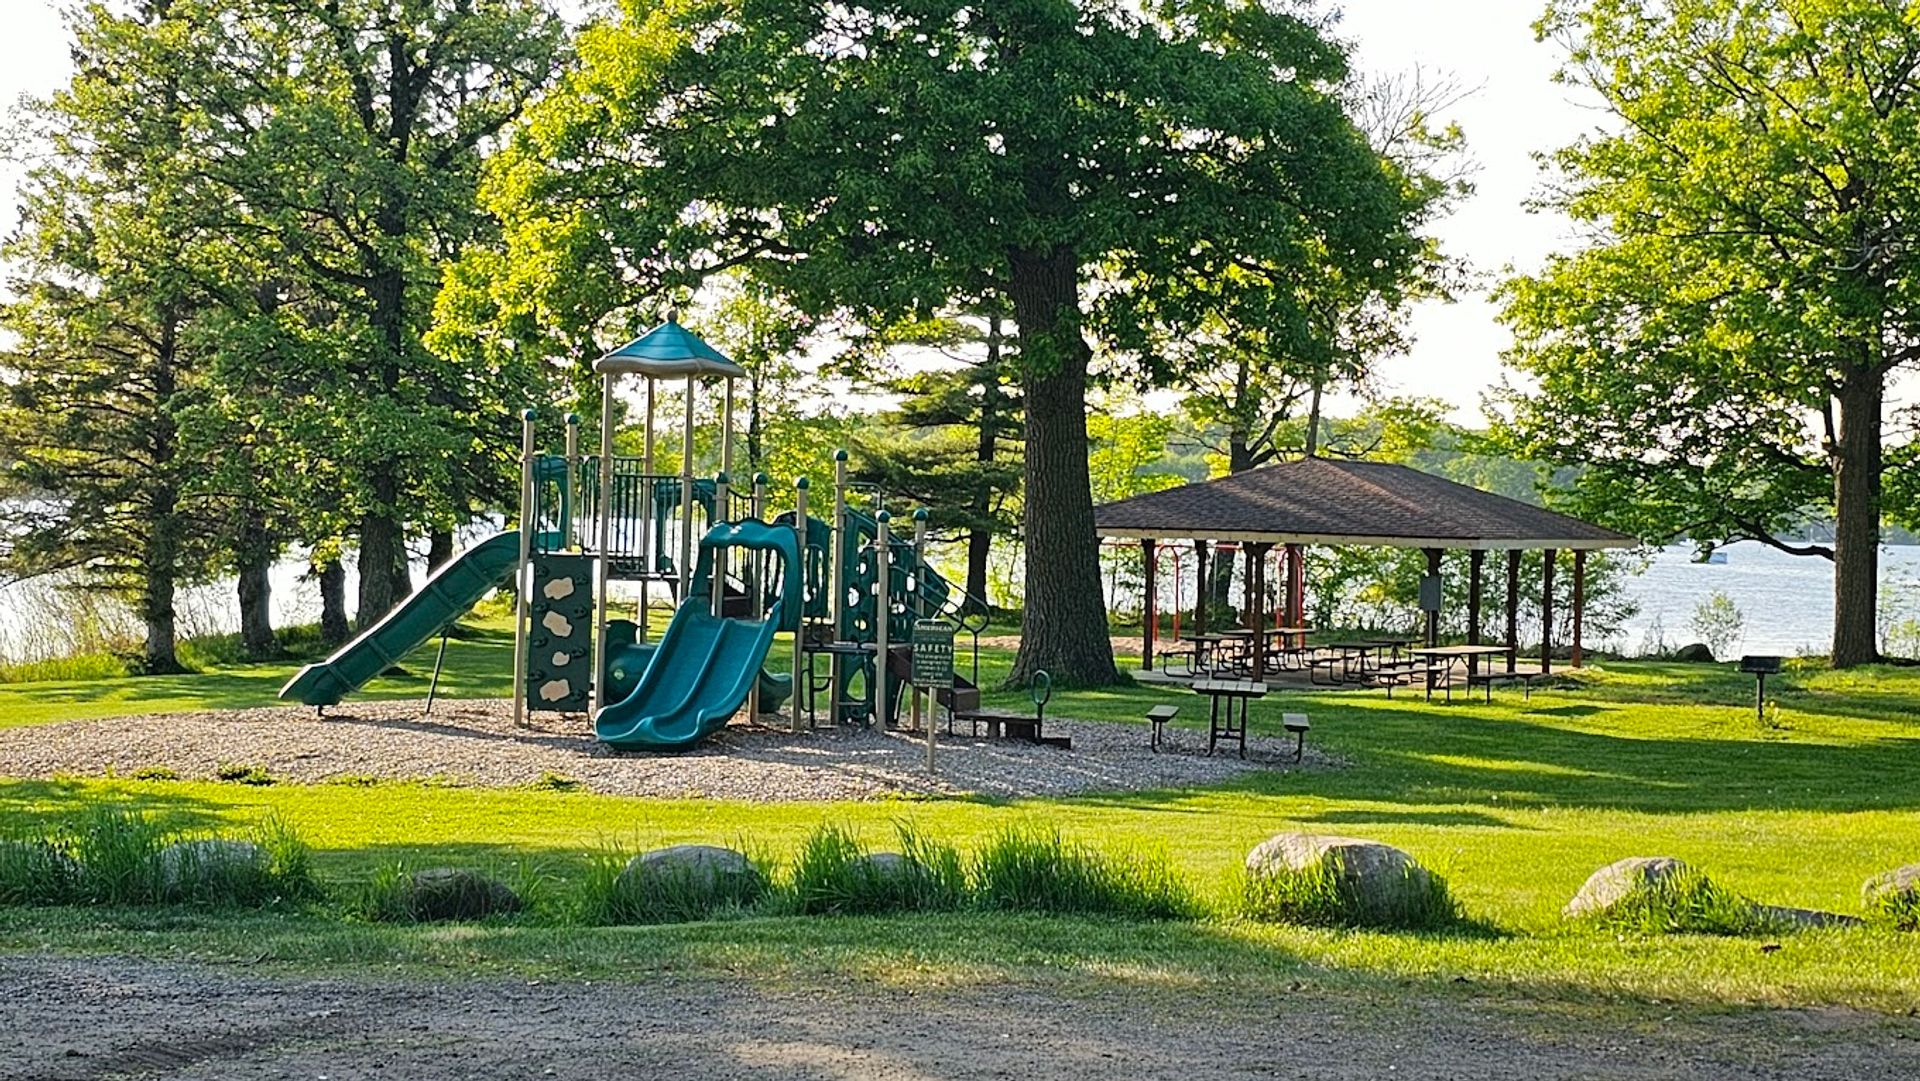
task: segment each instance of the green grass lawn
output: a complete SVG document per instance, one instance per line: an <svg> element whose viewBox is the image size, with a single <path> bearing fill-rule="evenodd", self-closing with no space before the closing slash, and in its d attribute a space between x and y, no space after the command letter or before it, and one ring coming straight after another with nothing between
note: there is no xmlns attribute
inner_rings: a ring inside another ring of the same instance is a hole
<svg viewBox="0 0 1920 1081"><path fill-rule="evenodd" d="M1920 670L1797 671L1777 681L1781 728L1755 723L1751 680L1727 668L1633 662L1594 667L1565 689L1443 704L1373 691L1280 695L1313 716L1315 743L1348 761L1345 769L1255 775L1220 787L1011 802L955 800L765 805L415 786L274 786L110 780L0 781L0 826L31 829L95 801L129 801L196 826L280 812L317 847L325 880L349 884L387 863L533 864L562 890L602 844L632 849L685 840L742 843L778 860L821 821L839 822L882 844L900 820L965 846L1010 822L1041 822L1107 846L1161 849L1221 909L1244 851L1271 833L1292 827L1357 835L1397 844L1446 874L1475 924L1466 932L1420 935L1256 927L1225 918L1165 926L983 915L878 919L753 919L671 927L595 930L524 923L474 929L385 928L343 922L329 911L271 914L0 909L0 947L97 949L350 967L394 963L453 973L501 967L538 974L608 976L694 968L766 975L837 973L905 982L998 979L1011 972L1194 985L1225 979L1277 993L1297 983L1492 988L1525 996L1636 997L1691 1003L1838 1003L1901 1012L1920 1008L1920 936L1868 930L1807 933L1774 943L1695 936L1621 938L1565 929L1558 910L1593 869L1626 855L1679 855L1756 900L1857 912L1863 879L1920 857ZM20 724L141 711L268 703L291 666L257 666L107 685L21 684L0 687L0 724ZM494 629L450 648L447 695L503 694L512 644ZM1053 716L1135 722L1152 702L1197 703L1182 692L1135 687L1055 695ZM379 680L369 697L418 697L432 665L431 649L408 660L409 678ZM981 673L988 684L1004 673L1010 655L987 652ZM1272 730L1282 701L1256 706L1255 731ZM1011 706L1022 694L988 696Z"/></svg>

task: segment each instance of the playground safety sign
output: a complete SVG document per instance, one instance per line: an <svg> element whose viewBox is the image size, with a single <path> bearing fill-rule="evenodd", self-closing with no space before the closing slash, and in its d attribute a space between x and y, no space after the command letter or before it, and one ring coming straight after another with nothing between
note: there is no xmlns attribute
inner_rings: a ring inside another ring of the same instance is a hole
<svg viewBox="0 0 1920 1081"><path fill-rule="evenodd" d="M953 687L955 666L954 640L956 629L954 624L943 620L919 620L914 623L912 646L911 680L918 687L949 689Z"/></svg>

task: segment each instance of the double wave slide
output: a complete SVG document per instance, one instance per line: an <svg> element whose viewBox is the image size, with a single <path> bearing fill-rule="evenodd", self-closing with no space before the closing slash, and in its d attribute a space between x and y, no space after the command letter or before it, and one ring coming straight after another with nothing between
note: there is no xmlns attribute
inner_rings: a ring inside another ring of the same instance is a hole
<svg viewBox="0 0 1920 1081"><path fill-rule="evenodd" d="M511 580L519 558L520 535L517 530L494 534L465 551L435 571L421 587L379 621L323 661L304 666L281 690L279 698L317 707L334 705L439 633L496 588Z"/></svg>
<svg viewBox="0 0 1920 1081"><path fill-rule="evenodd" d="M715 526L701 541L693 590L678 608L638 682L624 700L604 706L594 717L597 738L615 748L636 750L680 750L692 747L725 725L744 704L756 679L770 681L783 699L791 690L791 680L763 676L761 670L777 631L787 622L787 610L801 598L800 560L792 528L749 520ZM781 555L781 585L771 609L762 621L713 615L710 573L716 551L731 547L770 551Z"/></svg>

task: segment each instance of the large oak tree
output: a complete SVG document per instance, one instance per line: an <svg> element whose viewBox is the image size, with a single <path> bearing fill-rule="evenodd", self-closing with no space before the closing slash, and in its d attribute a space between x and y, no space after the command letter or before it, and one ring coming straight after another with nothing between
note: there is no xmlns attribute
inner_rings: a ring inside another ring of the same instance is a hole
<svg viewBox="0 0 1920 1081"><path fill-rule="evenodd" d="M1294 9L1219 0L1173 0L1145 5L1044 0L818 3L795 0L624 0L621 15L581 35L582 67L535 112L493 174L492 205L508 222L514 253L504 307L537 314L558 347L577 359L592 352L592 331L624 328L663 285L746 263L804 307L880 325L941 310L960 293L989 288L1011 302L1026 420L1024 541L1026 605L1016 682L1043 668L1067 683L1113 681L1087 470L1086 396L1096 337L1125 326L1168 284L1219 276L1238 264L1265 275L1377 249L1377 208L1397 202L1405 188L1348 119L1337 91L1348 75L1343 52Z"/></svg>

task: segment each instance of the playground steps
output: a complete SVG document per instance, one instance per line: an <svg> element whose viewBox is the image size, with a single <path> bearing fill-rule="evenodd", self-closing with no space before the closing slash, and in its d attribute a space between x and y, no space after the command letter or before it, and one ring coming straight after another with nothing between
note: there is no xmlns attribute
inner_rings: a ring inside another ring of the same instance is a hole
<svg viewBox="0 0 1920 1081"><path fill-rule="evenodd" d="M956 673L952 690L941 689L936 691L936 701L958 716L980 709L981 691L965 677ZM897 645L889 648L889 675L892 680L911 683L912 659L911 645Z"/></svg>

